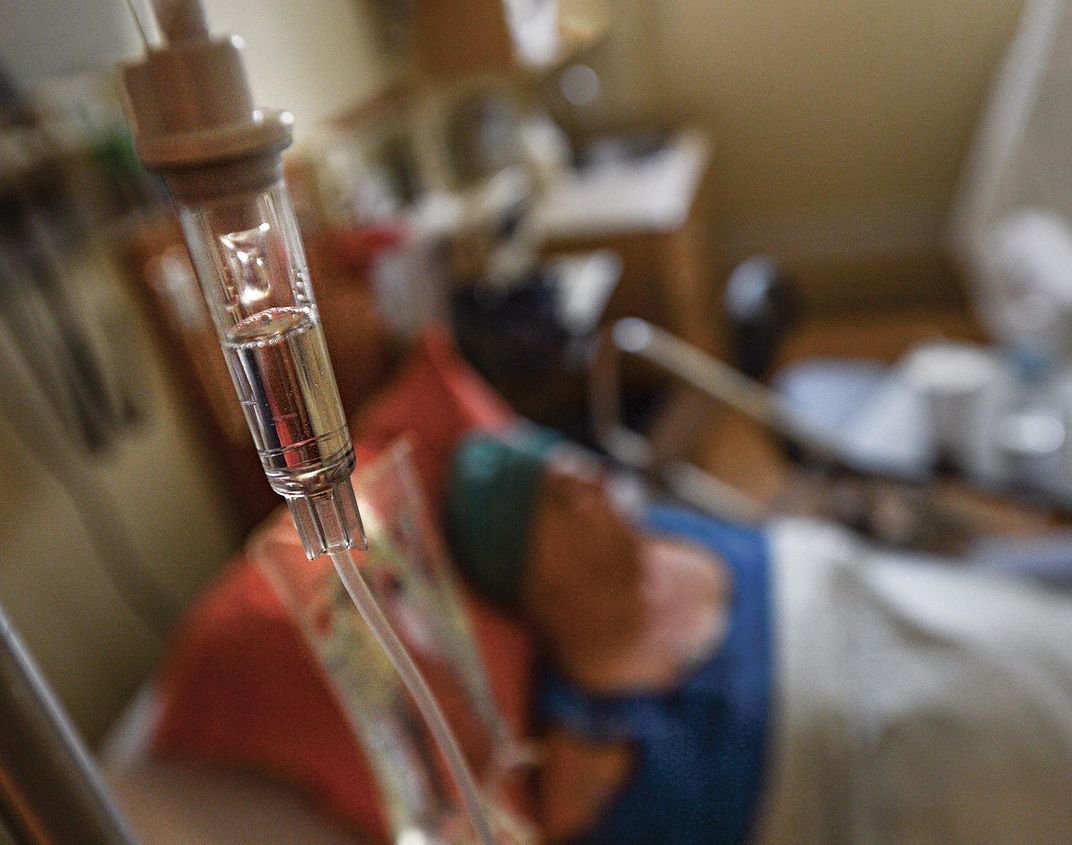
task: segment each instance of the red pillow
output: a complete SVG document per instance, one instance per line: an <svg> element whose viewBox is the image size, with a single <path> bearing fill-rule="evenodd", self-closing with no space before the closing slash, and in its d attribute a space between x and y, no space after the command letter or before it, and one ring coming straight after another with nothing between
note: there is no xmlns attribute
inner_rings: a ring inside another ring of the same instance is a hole
<svg viewBox="0 0 1072 845"><path fill-rule="evenodd" d="M375 782L326 676L291 616L257 565L240 554L211 589L194 605L170 647L160 677L161 715L154 737L154 750L160 754L266 772L297 785L344 823L383 840L387 838ZM403 432L412 435L418 472L429 495L430 510L436 515L450 455L460 438L471 429L500 430L513 422L513 413L460 358L446 334L435 331L421 338L399 380L365 414L359 429L364 453L374 454ZM532 646L523 630L468 592L464 593L470 620L497 699L516 736L526 735ZM269 517L273 522L290 521L285 511ZM525 809L524 796L515 796L521 809Z"/></svg>
<svg viewBox="0 0 1072 845"><path fill-rule="evenodd" d="M342 822L382 841L388 838L372 773L321 669L292 618L258 566L240 554L211 589L193 607L171 645L160 678L161 713L154 737L154 751L163 756L257 771L288 782L300 788Z"/></svg>
<svg viewBox="0 0 1072 845"><path fill-rule="evenodd" d="M398 437L408 433L414 435L416 468L430 503L441 503L451 456L463 436L474 429L495 433L505 431L519 420L517 415L461 357L446 330L437 327L426 330L416 344L414 351L399 376L355 422L355 440L375 451L383 449Z"/></svg>

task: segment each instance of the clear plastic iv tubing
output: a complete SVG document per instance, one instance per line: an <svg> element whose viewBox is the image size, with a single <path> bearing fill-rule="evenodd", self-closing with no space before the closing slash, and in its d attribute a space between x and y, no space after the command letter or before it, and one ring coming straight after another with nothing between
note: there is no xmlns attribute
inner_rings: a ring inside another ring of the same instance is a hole
<svg viewBox="0 0 1072 845"><path fill-rule="evenodd" d="M425 680L379 607L349 552L331 552L330 556L338 574L357 609L384 649L388 657L415 701L456 780L467 812L474 826L481 845L496 845L496 840L489 826L478 788L455 737Z"/></svg>

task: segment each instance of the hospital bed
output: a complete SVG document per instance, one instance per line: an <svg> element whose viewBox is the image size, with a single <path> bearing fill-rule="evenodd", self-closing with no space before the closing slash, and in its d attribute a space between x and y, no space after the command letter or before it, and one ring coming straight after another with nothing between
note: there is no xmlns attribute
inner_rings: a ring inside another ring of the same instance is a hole
<svg viewBox="0 0 1072 845"><path fill-rule="evenodd" d="M762 423L782 441L793 445L811 464L850 477L877 480L910 491L925 491L930 468L854 449L839 427L824 424L792 404L794 386L785 381L782 394L764 387L658 329L635 320L617 325L595 363L592 402L602 444L617 460L645 474L676 495L724 515L751 520L764 518L764 507L685 461L700 432L698 409L714 397ZM147 738L154 717L151 699L142 699L119 727L108 747L106 769L146 842L206 843L299 841L348 842L350 837L315 820L310 809L278 788L243 776L186 771L180 766L151 758ZM1064 3L1036 0L1029 3L967 171L965 187L953 215L951 248L971 266L981 266L987 234L1002 214L1034 198L1016 198L1013 173L1025 162L1025 134L1042 146L1041 140L1021 128L1034 112L1024 104L1039 101L1035 95L1060 79L1044 69L1069 61L1054 45L1072 35ZM624 428L618 419L615 368L622 353L656 361L692 384L666 411L646 437ZM854 370L856 364L830 370L837 390L878 390L891 373ZM979 309L986 315L994 301L985 285L979 288ZM1055 151L1066 140L1064 132L1051 139Z"/></svg>

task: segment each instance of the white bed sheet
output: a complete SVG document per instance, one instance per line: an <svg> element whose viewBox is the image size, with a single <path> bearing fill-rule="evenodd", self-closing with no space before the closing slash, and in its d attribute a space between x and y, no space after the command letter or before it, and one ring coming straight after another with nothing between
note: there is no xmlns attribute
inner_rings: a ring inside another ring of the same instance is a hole
<svg viewBox="0 0 1072 845"><path fill-rule="evenodd" d="M778 651L776 721L762 839L766 843L850 843L905 845L1045 845L1072 840L1072 596L992 574L966 572L949 563L877 552L843 529L795 519L772 528Z"/></svg>
<svg viewBox="0 0 1072 845"><path fill-rule="evenodd" d="M295 790L259 775L158 759L151 754L150 741L158 710L151 686L142 691L106 739L100 755L100 769L142 845L293 845L310 842L319 845L362 845L358 839L329 820Z"/></svg>

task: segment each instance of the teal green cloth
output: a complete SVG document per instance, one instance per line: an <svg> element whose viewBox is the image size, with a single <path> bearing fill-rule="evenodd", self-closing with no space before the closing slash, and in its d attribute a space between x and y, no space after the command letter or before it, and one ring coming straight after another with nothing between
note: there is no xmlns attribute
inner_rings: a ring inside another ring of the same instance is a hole
<svg viewBox="0 0 1072 845"><path fill-rule="evenodd" d="M457 566L482 595L501 605L510 606L516 603L527 557L527 546L539 488L550 450L563 438L549 429L526 426L500 437L479 433L469 435L456 450L452 463L445 505L446 534Z"/></svg>

